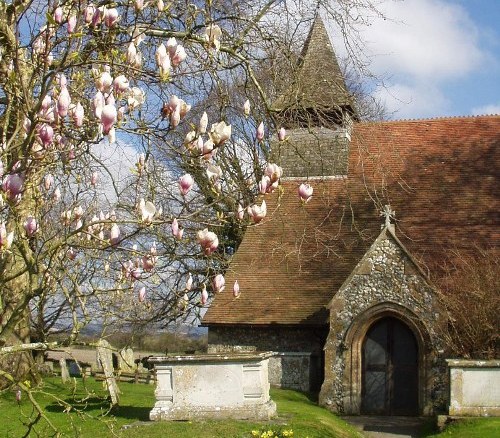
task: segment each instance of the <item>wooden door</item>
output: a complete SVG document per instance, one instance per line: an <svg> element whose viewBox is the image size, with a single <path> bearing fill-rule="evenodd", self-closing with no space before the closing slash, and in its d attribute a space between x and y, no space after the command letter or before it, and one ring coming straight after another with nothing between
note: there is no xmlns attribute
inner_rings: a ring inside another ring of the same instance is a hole
<svg viewBox="0 0 500 438"><path fill-rule="evenodd" d="M415 337L410 329L403 323L395 318L383 318L372 325L368 331L363 343L362 372L362 413L368 414L391 415L418 415L418 347Z"/></svg>

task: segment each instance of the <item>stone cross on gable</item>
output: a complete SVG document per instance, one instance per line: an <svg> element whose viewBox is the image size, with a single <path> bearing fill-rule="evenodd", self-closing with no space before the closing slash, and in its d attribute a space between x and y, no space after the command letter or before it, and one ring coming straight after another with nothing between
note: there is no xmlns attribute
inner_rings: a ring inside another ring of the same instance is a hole
<svg viewBox="0 0 500 438"><path fill-rule="evenodd" d="M380 212L380 216L384 216L385 218L385 222L382 228L384 227L389 228L392 226L391 219L395 219L395 211L391 209L390 205L385 205L383 211Z"/></svg>

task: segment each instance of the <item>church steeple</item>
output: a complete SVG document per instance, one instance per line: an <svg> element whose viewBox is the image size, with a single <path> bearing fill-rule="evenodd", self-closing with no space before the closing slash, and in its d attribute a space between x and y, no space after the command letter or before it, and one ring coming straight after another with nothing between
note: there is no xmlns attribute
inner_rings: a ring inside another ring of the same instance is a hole
<svg viewBox="0 0 500 438"><path fill-rule="evenodd" d="M291 83L285 93L274 102L273 108L281 119L281 123L290 128L298 127L325 126L329 127L338 126L344 126L346 117L357 119L351 96L348 91L328 34L322 19L317 13L303 48L295 74L292 74Z"/></svg>

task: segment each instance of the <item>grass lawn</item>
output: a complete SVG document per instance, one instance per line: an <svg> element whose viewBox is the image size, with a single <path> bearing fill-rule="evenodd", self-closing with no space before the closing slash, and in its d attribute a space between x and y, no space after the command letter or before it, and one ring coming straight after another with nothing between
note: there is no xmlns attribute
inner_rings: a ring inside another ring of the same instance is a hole
<svg viewBox="0 0 500 438"><path fill-rule="evenodd" d="M447 437L458 438L496 438L500 437L500 418L480 418L482 419L464 420L450 424L444 431L438 434L426 435L426 438L443 438Z"/></svg>
<svg viewBox="0 0 500 438"><path fill-rule="evenodd" d="M278 431L293 430L293 438L349 438L360 437L360 434L342 420L314 403L304 394L288 390L271 389L271 395L278 408L278 417L267 423L257 423L245 421L148 422L149 412L154 404L154 385L119 383L122 393L119 407L109 412L109 404L106 400L107 394L101 383L88 378L84 387L82 379L76 379L73 385L62 385L59 378L46 378L42 387L33 390L33 395L60 436L101 438L115 436L133 438L165 437L173 438L253 438L252 431L262 432L271 429ZM28 426L36 418L37 414L27 396L23 392L21 403L17 403L13 392L0 393L0 437L18 438L24 436L45 438L57 435L44 419L39 420L28 433ZM487 418L453 424L440 434L426 434L426 438L493 438L500 437L500 418Z"/></svg>
<svg viewBox="0 0 500 438"><path fill-rule="evenodd" d="M46 378L42 387L34 389L33 395L44 411L47 417L61 435L97 438L111 436L129 437L210 438L252 438L252 431L279 430L293 430L295 438L330 438L335 437L344 438L359 437L359 434L342 420L308 399L306 395L293 391L273 389L270 394L278 407L279 417L268 423L256 423L245 421L160 422L156 423L148 421L149 412L154 404L153 385L119 383L122 393L119 407L110 412L102 382L87 379L85 388L81 379L76 379L74 385L62 385L59 378ZM27 433L29 424L36 418L37 414L27 396L23 392L21 403L17 404L14 392L0 393L0 437L21 437ZM57 436L44 419L40 419L32 428L28 436L37 436L44 437ZM121 429L126 425L130 425L129 429Z"/></svg>

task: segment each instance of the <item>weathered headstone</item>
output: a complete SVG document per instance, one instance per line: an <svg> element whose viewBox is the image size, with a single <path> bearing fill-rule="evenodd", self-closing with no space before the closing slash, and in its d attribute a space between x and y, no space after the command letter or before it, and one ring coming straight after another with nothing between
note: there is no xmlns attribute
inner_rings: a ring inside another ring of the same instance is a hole
<svg viewBox="0 0 500 438"><path fill-rule="evenodd" d="M121 372L125 372L130 373L134 372L136 368L134 360L134 354L132 348L126 347L120 351L118 356L119 368Z"/></svg>
<svg viewBox="0 0 500 438"><path fill-rule="evenodd" d="M105 377L105 381L111 398L112 405L118 405L119 401L119 389L116 383L113 371L112 348L110 344L105 339L100 339L98 343L97 349L97 353L98 363L102 366Z"/></svg>
<svg viewBox="0 0 500 438"><path fill-rule="evenodd" d="M71 377L81 377L81 371L79 366L76 361L72 360L68 362L68 366L69 374Z"/></svg>
<svg viewBox="0 0 500 438"><path fill-rule="evenodd" d="M61 372L61 379L63 384L67 383L70 379L69 371L68 370L66 360L67 359L61 358L59 361Z"/></svg>

